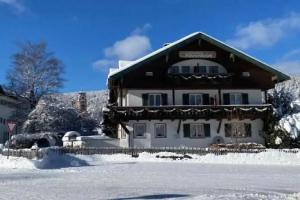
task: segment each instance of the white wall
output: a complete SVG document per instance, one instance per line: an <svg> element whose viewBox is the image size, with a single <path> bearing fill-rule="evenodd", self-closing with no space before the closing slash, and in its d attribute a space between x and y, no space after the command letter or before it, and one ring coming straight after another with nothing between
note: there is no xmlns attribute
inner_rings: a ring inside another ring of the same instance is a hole
<svg viewBox="0 0 300 200"><path fill-rule="evenodd" d="M167 120L162 121L158 120L150 120L152 121L145 120L133 121L129 121L128 126L133 127L134 123L146 123L146 131L145 138L135 139L134 137L133 142L135 147L181 147L185 146L190 147L208 147L213 141L214 137L219 136L223 138L225 143L246 142L252 142L264 144L264 140L261 134L263 127L263 122L261 119L251 120L247 119L239 121L245 123L251 123L252 133L251 137L241 138L232 141L232 138L225 137L225 133L224 126L225 123L238 121L238 120L233 120L229 121L223 118L221 128L219 133L217 133L217 129L219 124L219 121L212 119L207 121L205 120L190 120L182 121L181 124L179 133L178 135L177 131L179 120L173 120L175 121ZM210 137L202 138L185 138L183 134L183 123L210 123L211 129L211 133ZM156 138L154 131L154 123L167 123L167 138ZM120 139L120 144L123 148L128 146L128 134L125 139Z"/></svg>

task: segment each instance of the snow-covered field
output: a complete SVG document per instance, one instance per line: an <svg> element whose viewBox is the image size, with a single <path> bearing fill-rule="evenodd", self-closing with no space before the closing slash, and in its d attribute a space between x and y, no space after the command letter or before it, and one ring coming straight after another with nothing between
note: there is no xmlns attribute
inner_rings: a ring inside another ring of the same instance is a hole
<svg viewBox="0 0 300 200"><path fill-rule="evenodd" d="M81 199L199 199L216 199L273 199L285 199L296 200L300 199L300 153L282 153L275 151L269 151L265 153L253 154L230 154L222 156L207 155L203 156L191 155L193 159L176 160L156 158L156 154L141 153L138 159L125 155L109 155L77 156L71 155L59 156L51 155L45 159L32 161L22 158L11 158L7 161L6 157L0 156L0 199L41 199L45 200L60 199L72 200ZM158 155L174 155L170 153L161 153Z"/></svg>

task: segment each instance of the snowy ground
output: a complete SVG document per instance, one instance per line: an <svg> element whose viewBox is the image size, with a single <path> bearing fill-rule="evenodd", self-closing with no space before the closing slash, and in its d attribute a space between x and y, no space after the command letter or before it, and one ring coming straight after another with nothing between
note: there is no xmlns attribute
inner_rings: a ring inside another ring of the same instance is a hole
<svg viewBox="0 0 300 200"><path fill-rule="evenodd" d="M195 159L179 160L158 159L153 155L142 153L139 158L132 158L126 155L100 156L78 156L68 155L61 157L51 156L41 161L31 161L21 158L7 160L6 157L0 156L0 199L41 199L45 200L60 199L72 200L81 199L197 199L205 200L218 199L276 199L285 199L296 200L300 199L300 153L292 154L286 154L272 151L267 153L257 154L234 154L223 156L193 156Z"/></svg>

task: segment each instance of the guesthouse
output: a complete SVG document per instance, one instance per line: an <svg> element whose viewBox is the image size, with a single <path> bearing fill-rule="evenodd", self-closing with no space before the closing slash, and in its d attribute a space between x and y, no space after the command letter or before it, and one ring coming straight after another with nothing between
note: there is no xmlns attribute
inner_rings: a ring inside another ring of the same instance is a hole
<svg viewBox="0 0 300 200"><path fill-rule="evenodd" d="M204 33L196 32L171 43L164 44L163 47L135 61L120 61L117 69L111 69L108 76L109 102L104 112L104 124L105 130L117 135L122 147L207 147L212 144L219 143L232 143L251 142L264 144L264 131L269 118L272 113L272 108L267 99L267 90L274 88L275 84L290 79L286 75L263 62Z"/></svg>

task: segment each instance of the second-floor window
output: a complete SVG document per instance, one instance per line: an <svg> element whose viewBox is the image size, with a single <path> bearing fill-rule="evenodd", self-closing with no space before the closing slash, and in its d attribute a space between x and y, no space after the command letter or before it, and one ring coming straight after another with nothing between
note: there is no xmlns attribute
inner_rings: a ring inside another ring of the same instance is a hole
<svg viewBox="0 0 300 200"><path fill-rule="evenodd" d="M189 97L189 105L201 105L203 104L202 95L203 94L190 94Z"/></svg>
<svg viewBox="0 0 300 200"><path fill-rule="evenodd" d="M167 94L163 93L144 93L146 94L142 94L142 102L143 106L157 106L166 105L168 104L167 99Z"/></svg>
<svg viewBox="0 0 300 200"><path fill-rule="evenodd" d="M182 99L183 105L209 105L209 94L200 93L194 94L196 93L187 93L182 95Z"/></svg>
<svg viewBox="0 0 300 200"><path fill-rule="evenodd" d="M245 104L249 104L248 94L246 93L224 93L223 96L223 104L226 105L232 105Z"/></svg>
<svg viewBox="0 0 300 200"><path fill-rule="evenodd" d="M149 106L160 106L161 104L161 94L149 94Z"/></svg>

